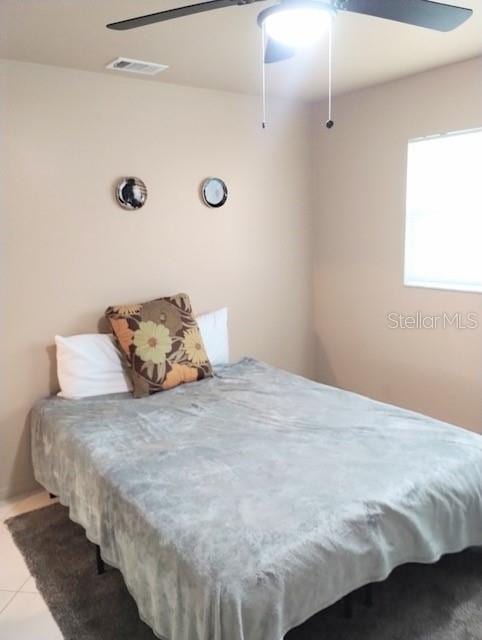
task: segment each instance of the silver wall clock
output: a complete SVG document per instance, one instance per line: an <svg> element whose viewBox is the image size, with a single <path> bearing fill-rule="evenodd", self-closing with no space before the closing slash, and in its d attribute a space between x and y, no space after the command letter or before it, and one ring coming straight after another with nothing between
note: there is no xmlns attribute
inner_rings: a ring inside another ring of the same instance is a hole
<svg viewBox="0 0 482 640"><path fill-rule="evenodd" d="M119 205L128 210L135 210L139 209L144 205L147 198L147 189L145 184L141 179L134 177L125 177L120 180L116 188L116 198Z"/></svg>
<svg viewBox="0 0 482 640"><path fill-rule="evenodd" d="M203 201L207 206L215 208L220 207L225 204L228 196L228 192L226 184L219 178L211 177L204 180L201 187L201 193Z"/></svg>

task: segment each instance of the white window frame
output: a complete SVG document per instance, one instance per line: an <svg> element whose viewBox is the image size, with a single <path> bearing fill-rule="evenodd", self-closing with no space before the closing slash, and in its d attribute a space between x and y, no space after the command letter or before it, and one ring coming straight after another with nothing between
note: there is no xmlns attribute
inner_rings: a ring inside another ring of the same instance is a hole
<svg viewBox="0 0 482 640"><path fill-rule="evenodd" d="M409 161L408 152L411 144L440 138L468 135L476 133L482 133L482 127L472 128L472 129L452 131L450 132L415 138L408 140L407 148L406 167L406 179L405 216L404 251L403 256L403 282L406 287L427 288L441 290L474 293L482 293L482 285L472 284L461 284L415 280L408 278L407 272L408 231L409 223L408 200L408 175L409 171L408 162ZM482 237L481 239L481 252L482 250Z"/></svg>

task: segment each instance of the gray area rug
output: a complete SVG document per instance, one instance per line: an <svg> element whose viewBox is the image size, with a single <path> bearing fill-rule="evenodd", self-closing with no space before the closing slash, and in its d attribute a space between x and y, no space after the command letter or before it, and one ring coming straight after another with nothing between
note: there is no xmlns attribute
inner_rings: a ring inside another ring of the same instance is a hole
<svg viewBox="0 0 482 640"><path fill-rule="evenodd" d="M285 640L482 640L482 552L477 549L445 557L435 565L408 565L398 568L385 582L374 585L374 605L368 609L362 603L362 593L354 594L354 614L352 619L343 618L343 605L339 603L320 613L287 635ZM126 589L121 574L111 567L101 576L96 576L95 547L85 537L83 529L69 520L67 509L56 504L45 508L12 518L7 523L15 541L22 554L66 640L156 640L152 631L139 620L136 605Z"/></svg>

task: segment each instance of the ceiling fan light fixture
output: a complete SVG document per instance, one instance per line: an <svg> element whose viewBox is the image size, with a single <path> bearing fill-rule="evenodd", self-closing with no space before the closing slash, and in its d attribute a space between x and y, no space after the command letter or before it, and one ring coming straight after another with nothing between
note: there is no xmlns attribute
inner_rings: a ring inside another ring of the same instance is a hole
<svg viewBox="0 0 482 640"><path fill-rule="evenodd" d="M267 9L260 13L258 20L259 24L264 26L267 36L280 43L295 48L302 48L313 44L322 38L328 30L333 16L333 12L330 7L319 2L313 2L308 4L298 3L291 5L287 3L274 6Z"/></svg>

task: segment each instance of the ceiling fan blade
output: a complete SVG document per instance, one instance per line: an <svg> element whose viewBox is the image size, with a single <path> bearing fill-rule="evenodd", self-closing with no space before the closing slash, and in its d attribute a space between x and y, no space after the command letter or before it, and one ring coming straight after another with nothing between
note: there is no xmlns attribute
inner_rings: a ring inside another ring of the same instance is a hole
<svg viewBox="0 0 482 640"><path fill-rule="evenodd" d="M268 38L266 47L264 60L265 64L273 63L285 60L290 58L294 56L296 52L293 48L289 47L278 42L270 38Z"/></svg>
<svg viewBox="0 0 482 640"><path fill-rule="evenodd" d="M441 31L451 31L467 20L473 13L471 9L434 2L430 0L340 0L337 4L338 9L387 19L413 25Z"/></svg>
<svg viewBox="0 0 482 640"><path fill-rule="evenodd" d="M154 13L134 18L124 20L108 24L107 28L115 30L127 30L157 23L173 19L231 6L235 6L239 3L238 0L209 0L211 1L181 7ZM251 0L254 1L261 1L259 0Z"/></svg>

